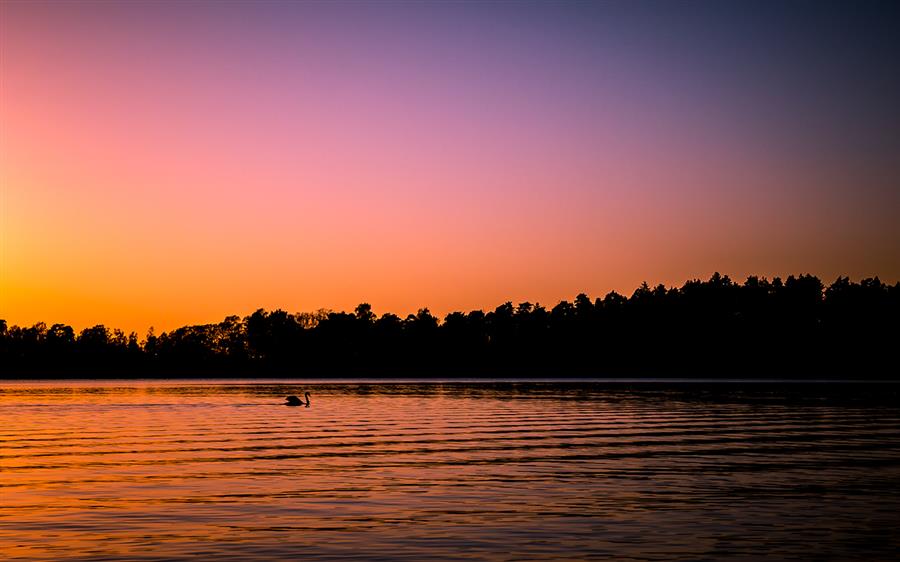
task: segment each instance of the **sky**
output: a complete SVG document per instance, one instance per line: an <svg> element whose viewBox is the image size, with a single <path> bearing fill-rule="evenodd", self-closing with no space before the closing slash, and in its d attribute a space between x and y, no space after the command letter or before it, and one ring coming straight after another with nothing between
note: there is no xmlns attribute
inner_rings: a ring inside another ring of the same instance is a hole
<svg viewBox="0 0 900 562"><path fill-rule="evenodd" d="M642 281L675 285L719 271L735 278L812 273L831 283L838 275L900 280L900 10L896 2L361 2L3 2L0 6L0 317L15 325L62 322L81 328L99 323L139 332L210 322L262 308L351 310L358 302L370 302L376 313L491 309L508 300L552 304L579 294L631 293Z"/></svg>

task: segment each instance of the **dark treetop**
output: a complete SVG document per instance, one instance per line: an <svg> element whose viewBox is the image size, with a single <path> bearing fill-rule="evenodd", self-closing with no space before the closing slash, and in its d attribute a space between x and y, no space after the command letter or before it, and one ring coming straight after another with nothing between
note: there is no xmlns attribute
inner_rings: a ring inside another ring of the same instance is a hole
<svg viewBox="0 0 900 562"><path fill-rule="evenodd" d="M571 302L563 301L548 309L537 304L508 302L491 311L452 312L441 321L425 309L403 318L388 313L377 318L368 304L359 304L353 313L324 311L294 314L259 310L246 317L230 316L217 324L186 326L156 336L151 329L144 339L99 325L76 332L65 324L10 327L0 319L0 375L5 378L50 377L248 376L330 377L367 376L525 376L558 377L587 376L800 377L865 379L897 377L897 343L900 339L900 284L886 285L876 278L854 283L843 276L826 288L814 275L769 280L750 276L742 285L716 273L707 281L691 280L679 288L640 286L629 298L614 292L593 300L581 293Z"/></svg>

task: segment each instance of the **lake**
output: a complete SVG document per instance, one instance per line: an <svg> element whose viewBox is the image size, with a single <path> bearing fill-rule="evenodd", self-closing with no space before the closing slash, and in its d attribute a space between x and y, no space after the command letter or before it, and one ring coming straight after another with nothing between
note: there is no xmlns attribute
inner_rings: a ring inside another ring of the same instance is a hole
<svg viewBox="0 0 900 562"><path fill-rule="evenodd" d="M900 384L625 381L562 382L484 381L453 382L139 381L0 381L0 550L5 560L139 560L428 559L519 560L552 559L687 560L816 559L893 559L900 550ZM285 395L311 392L311 408L282 406Z"/></svg>

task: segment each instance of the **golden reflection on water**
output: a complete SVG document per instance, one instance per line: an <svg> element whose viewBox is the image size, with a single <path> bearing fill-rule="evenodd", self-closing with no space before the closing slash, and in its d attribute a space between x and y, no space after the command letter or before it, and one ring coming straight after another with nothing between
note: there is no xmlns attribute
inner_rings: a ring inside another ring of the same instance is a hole
<svg viewBox="0 0 900 562"><path fill-rule="evenodd" d="M848 400L846 391L825 392L809 387L792 400L769 388L709 389L579 383L424 384L172 382L62 382L0 383L0 551L6 560L167 560L211 556L221 559L349 558L380 559L575 559L614 557L619 559L776 558L886 558L900 547L894 521L900 504L900 414L895 389L855 391L862 397ZM284 395L312 393L311 409L281 406Z"/></svg>

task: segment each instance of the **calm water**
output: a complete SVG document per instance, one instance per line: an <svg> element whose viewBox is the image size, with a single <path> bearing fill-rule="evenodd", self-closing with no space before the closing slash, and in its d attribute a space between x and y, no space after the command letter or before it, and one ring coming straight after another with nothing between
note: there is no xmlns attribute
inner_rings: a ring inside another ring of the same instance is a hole
<svg viewBox="0 0 900 562"><path fill-rule="evenodd" d="M900 403L897 385L645 384L612 383L322 384L115 382L0 383L0 550L5 560L170 560L200 557L219 560L318 558L405 559L735 559L895 559L900 551ZM281 407L283 395L312 392L312 408Z"/></svg>

